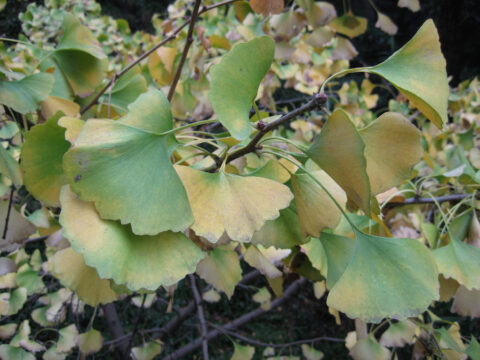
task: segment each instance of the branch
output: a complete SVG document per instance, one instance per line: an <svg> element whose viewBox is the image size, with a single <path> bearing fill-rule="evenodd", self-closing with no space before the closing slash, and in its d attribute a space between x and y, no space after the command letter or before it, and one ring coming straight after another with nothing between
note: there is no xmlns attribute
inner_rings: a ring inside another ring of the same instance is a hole
<svg viewBox="0 0 480 360"><path fill-rule="evenodd" d="M8 230L9 222L12 206L13 200L14 187L12 184L11 189L9 199L8 207L6 216L4 226L3 232L2 239L5 240L7 235Z"/></svg>
<svg viewBox="0 0 480 360"><path fill-rule="evenodd" d="M129 340L128 349L128 353L130 353L133 343L135 337L137 333L138 328L142 315L146 299L147 294L144 294L142 300L141 305L138 311L136 321L135 319L134 327Z"/></svg>
<svg viewBox="0 0 480 360"><path fill-rule="evenodd" d="M100 98L108 89L113 83L139 63L146 58L152 53L165 44L170 41L176 38L176 37L186 26L190 24L192 18L189 18L180 26L173 30L171 34L159 43L133 61L127 66L123 69L117 74L114 74L113 78L106 84L94 98L93 100L80 110L80 115L82 115L98 102ZM197 13L200 15L208 11L218 7L230 4L240 0L227 0L219 3L204 7Z"/></svg>
<svg viewBox="0 0 480 360"><path fill-rule="evenodd" d="M103 306L104 316L111 334L116 338L124 336L124 330L122 326L115 307L115 305L113 302ZM119 351L122 358L128 358L128 354L129 350L126 343L119 343L116 347Z"/></svg>
<svg viewBox="0 0 480 360"><path fill-rule="evenodd" d="M384 208L388 209L396 207L401 206L416 204L431 204L437 202L439 203L453 201L459 201L467 197L471 196L471 194L453 194L451 195L441 196L433 198L427 198L415 197L407 199L403 202L390 202L385 205Z"/></svg>
<svg viewBox="0 0 480 360"><path fill-rule="evenodd" d="M195 23L197 19L200 5L202 0L195 0L194 8L192 14L191 18L189 22L189 27L185 44L179 64L175 74L167 96L168 100L171 101L175 92L176 87L181 75L183 67L187 57L188 52L190 47L193 42L193 34L195 26Z"/></svg>
<svg viewBox="0 0 480 360"><path fill-rule="evenodd" d="M236 159L256 150L258 143L264 135L283 124L287 123L304 113L312 110L316 108L321 108L326 103L327 99L326 94L315 94L307 103L298 108L293 110L274 121L268 124L260 123L258 127L259 131L251 141L245 146L239 149L228 156L227 162L230 162ZM217 162L214 168L207 169L208 172L219 168L223 162L223 158L221 162Z"/></svg>
<svg viewBox="0 0 480 360"><path fill-rule="evenodd" d="M245 336L241 335L234 331L228 330L220 326L215 325L210 323L210 325L229 335L237 338L245 342L256 346L265 347L279 348L283 348L305 344L309 344L322 341L337 342L345 342L345 339L329 337L327 336L318 337L310 339L299 340L287 343L281 343L277 344L267 343L249 338Z"/></svg>
<svg viewBox="0 0 480 360"><path fill-rule="evenodd" d="M202 341L203 359L205 360L209 360L208 347L208 341L206 337L207 333L207 328L205 320L204 313L202 305L202 298L201 298L196 284L196 280L194 275L189 275L192 290L197 309L197 312L200 323Z"/></svg>
<svg viewBox="0 0 480 360"><path fill-rule="evenodd" d="M223 329L232 330L247 323L271 310L283 304L291 296L297 292L301 285L305 283L307 279L303 278L292 283L284 293L284 296L276 299L272 301L270 310L264 310L259 308L246 314L223 326ZM202 346L202 338L198 338L169 355L162 360L173 360L183 358L198 348ZM207 333L207 340L212 340L223 334L220 330L216 329Z"/></svg>

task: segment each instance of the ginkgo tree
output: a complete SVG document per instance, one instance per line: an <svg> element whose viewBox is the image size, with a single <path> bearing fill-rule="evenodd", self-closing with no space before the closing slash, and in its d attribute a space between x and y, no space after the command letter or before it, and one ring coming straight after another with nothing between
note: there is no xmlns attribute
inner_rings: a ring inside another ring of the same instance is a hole
<svg viewBox="0 0 480 360"><path fill-rule="evenodd" d="M355 48L343 35L352 38L366 31L367 21L348 12L339 17L330 3L300 0L287 9L281 1L229 1L213 4L195 1L189 18L174 28L171 23L163 23L166 37L134 61L113 59L89 28L75 14L61 11L60 36L54 47L31 45L36 60L20 69L7 57L0 62L0 101L7 116L22 116L24 139L18 149L13 142L0 149L0 172L10 189L10 198L23 185L30 195L42 203L42 219L28 217L36 226L26 234L17 234L10 216L26 221L9 202L5 202L4 259L16 270L16 284L25 283L3 299L2 315L16 314L35 289L36 265L17 259L22 243L37 230L61 240L48 242L44 270L50 273L81 302L94 307L110 303L137 292L142 294L141 308L160 287L172 289L187 276L194 273L231 299L242 276L242 261L263 273L276 296L295 291L282 283L286 275L296 274L326 288L328 307L356 320L357 332L351 355L359 359L367 353L386 358L388 342L379 344L372 333L365 337L365 323L392 322L387 332L435 331L423 323L423 313L440 298L447 279L472 297L480 290L480 247L465 240L477 218L473 209L458 217L440 211L443 228L430 229L426 241L393 235L383 218L381 196L412 181L419 161L433 162L421 125L430 134L443 130L448 121L449 86L438 34L433 21L428 19L407 43L379 65L350 69L347 62ZM338 80L355 72L382 77L402 94L421 120L413 124L400 107L376 115L371 110L373 85L366 79L362 84L366 108L362 115L342 103L345 94L336 87ZM86 332L78 335L76 327L60 329L60 340L44 354L66 356L74 345L86 356L102 348L102 335L92 326L95 313ZM304 104L278 111L272 96L280 81L295 82L300 71L305 71L297 90L307 94ZM47 349L29 341L28 320L9 344L0 346L3 356L24 356L24 349L34 353ZM202 14L215 13L223 6L230 6L227 21L239 23L237 36L216 33L218 18L201 19ZM152 342L130 350L136 358L151 358L161 351L161 345ZM250 349L235 343L235 353L240 360L254 356ZM378 11L378 27L391 32L390 19ZM259 292L255 300L270 308L269 291ZM202 329L203 356L208 356L207 331ZM301 60L308 48L312 48L312 63ZM306 128L308 122L298 123L300 117L312 118L313 126ZM47 307L43 312L44 324L50 324ZM474 337L468 350L479 352ZM297 49L292 45L298 37L303 40ZM64 304L52 298L46 305ZM445 341L453 334L436 334ZM205 323L198 299L200 322ZM164 45L169 41L177 41L177 47ZM292 136L294 126L305 126Z"/></svg>

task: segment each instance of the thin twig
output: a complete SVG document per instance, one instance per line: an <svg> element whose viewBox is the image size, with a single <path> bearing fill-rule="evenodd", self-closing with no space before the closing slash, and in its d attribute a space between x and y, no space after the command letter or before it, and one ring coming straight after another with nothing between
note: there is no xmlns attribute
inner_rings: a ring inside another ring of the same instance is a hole
<svg viewBox="0 0 480 360"><path fill-rule="evenodd" d="M186 60L190 47L193 42L193 33L195 28L195 24L198 16L201 0L195 0L194 8L192 14L189 24L189 27L186 40L178 68L177 68L171 85L167 97L169 101L171 101L175 92L176 87L180 78L184 64Z"/></svg>
<svg viewBox="0 0 480 360"><path fill-rule="evenodd" d="M14 188L12 184L11 189L7 212L5 220L4 228L2 238L4 241L6 238L6 234L7 236L9 222L11 211L13 200L13 198Z"/></svg>
<svg viewBox="0 0 480 360"><path fill-rule="evenodd" d="M113 75L113 77L87 105L80 110L80 115L82 115L98 102L100 98L109 88L117 80L130 70L147 57L159 48L175 38L190 22L192 18L185 20L187 21L172 31L170 35L150 49L141 55L118 73ZM229 0L221 2L209 6L205 6L199 11L198 16L206 12L215 8L230 4L240 0Z"/></svg>
<svg viewBox="0 0 480 360"><path fill-rule="evenodd" d="M431 204L436 202L439 203L453 201L459 201L471 195L472 194L451 194L453 195L448 195L431 198L427 198L415 197L407 199L402 202L391 202L387 203L384 207L389 209L394 207L410 205L417 204Z"/></svg>
<svg viewBox="0 0 480 360"><path fill-rule="evenodd" d="M216 324L208 323L212 326L229 335L237 338L245 342L253 345L262 347L283 348L305 344L309 344L322 341L337 342L345 342L345 339L330 337L326 336L318 337L310 339L299 340L287 343L281 343L277 344L267 343L253 339L247 337L239 334L237 332L225 329L223 327L215 325Z"/></svg>
<svg viewBox="0 0 480 360"><path fill-rule="evenodd" d="M209 360L208 347L208 339L206 338L207 332L207 328L203 309L202 304L202 299L196 284L196 280L194 275L189 275L189 277L194 298L196 304L198 317L200 322L200 326L202 339L202 346L203 356L204 360Z"/></svg>
<svg viewBox="0 0 480 360"><path fill-rule="evenodd" d="M114 303L113 302L103 306L103 312L109 329L111 334L116 338L124 336L125 334ZM129 350L127 343L120 342L116 347L120 353L123 358L128 358L128 354Z"/></svg>
<svg viewBox="0 0 480 360"><path fill-rule="evenodd" d="M142 317L142 314L144 306L146 299L147 294L144 294L142 300L141 305L138 312L137 317L135 321L134 327L129 340L128 350L128 354L133 344L133 341L137 333L139 324Z"/></svg>
<svg viewBox="0 0 480 360"><path fill-rule="evenodd" d="M288 298L297 292L301 286L306 282L306 278L301 278L290 285L285 291L283 297L278 298L271 302L271 306L270 310L263 310L261 307L244 315L225 325L221 328L228 330L232 330L245 324L275 308L281 305L288 300ZM184 358L184 357L202 346L202 337L195 340L177 350L163 359L166 360L172 360ZM215 329L207 333L207 339L212 340L223 334L219 329Z"/></svg>

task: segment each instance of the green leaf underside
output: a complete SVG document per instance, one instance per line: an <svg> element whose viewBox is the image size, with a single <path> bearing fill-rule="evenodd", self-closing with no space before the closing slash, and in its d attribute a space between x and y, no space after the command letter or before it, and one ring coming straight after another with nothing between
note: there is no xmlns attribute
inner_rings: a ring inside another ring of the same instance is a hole
<svg viewBox="0 0 480 360"><path fill-rule="evenodd" d="M450 243L446 246L433 250L433 255L437 263L440 273L444 275L445 278L453 278L469 290L475 289L480 290L480 248L478 248L453 238Z"/></svg>
<svg viewBox="0 0 480 360"><path fill-rule="evenodd" d="M244 242L249 242L255 231L259 230L267 220L277 219L280 210L288 207L293 197L288 187L282 184L266 178L250 176L245 177L226 173L221 170L217 173L209 173L200 171L184 166L176 166L177 171L187 191L195 220L191 227L198 236L202 236L215 244L225 231L232 240Z"/></svg>
<svg viewBox="0 0 480 360"><path fill-rule="evenodd" d="M56 124L63 114L59 112L42 124L39 124L33 127L25 136L25 142L22 147L21 158L21 167L24 173L24 183L29 192L48 206L59 206L59 196L61 187L67 183L62 166L63 155L66 153L70 146L69 142L65 140L65 129Z"/></svg>
<svg viewBox="0 0 480 360"><path fill-rule="evenodd" d="M449 91L446 70L446 63L441 51L438 33L432 20L428 19L422 26L411 40L381 64L364 69L365 71L379 75L385 78L397 88L431 121L440 128L447 122L447 108Z"/></svg>
<svg viewBox="0 0 480 360"><path fill-rule="evenodd" d="M340 109L336 109L326 122L319 135L313 144L307 152L311 159L316 163L334 179L343 189L347 194L349 198L367 214L370 214L370 186L367 171L367 163L364 154L365 145L357 130L346 112Z"/></svg>
<svg viewBox="0 0 480 360"><path fill-rule="evenodd" d="M288 249L296 245L302 244L306 241L301 232L298 216L291 206L280 211L279 217L273 220L266 221L259 231L255 232L251 240L253 244L260 244L266 247L274 246L275 248Z"/></svg>
<svg viewBox="0 0 480 360"><path fill-rule="evenodd" d="M104 80L107 67L107 58L103 53L100 46L95 38L88 28L84 27L76 17L65 12L63 26L64 34L52 56L52 58L73 91L76 95L83 96L87 96Z"/></svg>
<svg viewBox="0 0 480 360"><path fill-rule="evenodd" d="M256 96L260 83L268 71L273 60L275 45L274 41L270 37L262 36L245 43L240 43L222 57L220 63L212 67L211 72L211 82L208 97L221 123L227 128L234 138L242 140L248 137L251 133L252 129L249 119L249 113Z"/></svg>
<svg viewBox="0 0 480 360"><path fill-rule="evenodd" d="M344 272L332 288L327 299L327 305L343 312L351 318L358 318L364 321L377 323L386 317L400 319L417 316L427 308L433 300L438 300L439 294L438 274L433 257L426 247L417 240L385 238L366 234L356 230L356 246L352 258Z"/></svg>
<svg viewBox="0 0 480 360"><path fill-rule="evenodd" d="M170 161L168 150L169 136L158 135L172 128L172 117L168 103L163 93L157 90L152 90L139 96L137 100L129 106L129 114L118 120L109 120L91 119L86 122L72 149L65 154L63 163L66 175L73 191L77 193L83 201L95 201L95 206L103 219L120 220L122 224L130 223L135 234L144 235L154 235L166 230L183 231L192 223L193 219L186 192Z"/></svg>
<svg viewBox="0 0 480 360"><path fill-rule="evenodd" d="M154 236L141 236L133 234L129 226L121 225L120 223L101 219L92 203L83 202L66 186L62 189L61 196L62 211L60 217L60 222L63 227L64 236L68 239L75 251L83 255L86 264L95 268L102 279L112 279L118 284L123 284L133 291L141 289L155 290L160 286L170 286L181 280L184 276L195 271L197 263L204 257L203 252L190 240L182 233L164 232Z"/></svg>
<svg viewBox="0 0 480 360"><path fill-rule="evenodd" d="M14 81L8 81L0 80L0 104L5 105L22 114L32 113L37 109L39 102L46 99L52 91L54 82L54 78L51 74L45 73L39 73L27 76L22 79Z"/></svg>

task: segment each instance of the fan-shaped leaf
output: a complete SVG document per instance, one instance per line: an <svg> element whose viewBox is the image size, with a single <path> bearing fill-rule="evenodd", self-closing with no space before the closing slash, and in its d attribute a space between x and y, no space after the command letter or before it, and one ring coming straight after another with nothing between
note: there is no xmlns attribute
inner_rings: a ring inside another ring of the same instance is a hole
<svg viewBox="0 0 480 360"><path fill-rule="evenodd" d="M65 140L65 129L56 124L63 114L59 112L44 123L34 126L26 135L21 154L21 167L24 173L24 183L29 192L49 206L59 206L59 195L61 187L67 182L62 166L62 162L63 156L70 146L69 142Z"/></svg>
<svg viewBox="0 0 480 360"><path fill-rule="evenodd" d="M357 130L346 112L337 108L329 118L314 143L306 153L341 186L351 200L368 214L370 214L370 189L369 180L367 174L367 163L364 154L365 145Z"/></svg>
<svg viewBox="0 0 480 360"><path fill-rule="evenodd" d="M273 220L279 216L279 211L288 206L293 197L288 187L272 180L264 178L251 176L245 177L225 173L222 169L217 173L207 173L183 166L176 166L177 171L187 191L195 220L191 227L198 236L203 236L213 243L217 242L225 231L232 240L247 242L252 238L254 232L260 229L267 220Z"/></svg>
<svg viewBox="0 0 480 360"><path fill-rule="evenodd" d="M67 186L62 189L61 197L62 211L60 217L60 222L64 229L64 235L70 242L74 250L83 255L86 264L96 269L100 277L104 279L112 279L118 284L123 284L134 291L144 288L154 290L161 286L170 286L181 280L184 276L195 271L196 265L204 256L201 250L190 240L181 233L164 232L154 236L141 236L133 234L129 226L112 221L102 220L91 203L81 202Z"/></svg>
<svg viewBox="0 0 480 360"><path fill-rule="evenodd" d="M18 163L7 150L0 146L0 173L4 175L10 179L14 185L18 188L22 185L22 173L20 167Z"/></svg>
<svg viewBox="0 0 480 360"><path fill-rule="evenodd" d="M211 87L208 97L220 121L236 139L242 140L246 138L251 134L252 128L249 119L249 113L256 96L261 81L268 71L273 60L275 44L271 37L263 36L255 39L248 42L239 44L226 54L222 58L220 63L212 67L211 72Z"/></svg>
<svg viewBox="0 0 480 360"><path fill-rule="evenodd" d="M351 14L346 13L340 17L335 18L332 22L329 23L329 26L334 29L339 33L347 36L353 38L362 34L367 30L367 26L368 22L366 18L355 16Z"/></svg>
<svg viewBox="0 0 480 360"><path fill-rule="evenodd" d="M447 120L447 107L449 91L446 70L446 63L441 51L438 34L433 21L430 19L425 22L412 39L385 61L373 67L366 68L365 71L379 75L385 78L397 88L430 120L440 128Z"/></svg>
<svg viewBox="0 0 480 360"><path fill-rule="evenodd" d="M166 230L183 231L191 224L193 220L186 192L170 161L168 149L169 136L158 135L172 128L172 117L166 97L159 90L152 90L139 96L137 100L129 106L129 113L118 120L105 120L91 119L86 122L72 149L64 155L64 168L72 189L83 201L94 201L96 208L104 219L120 220L123 224L131 223L134 234L154 235Z"/></svg>
<svg viewBox="0 0 480 360"><path fill-rule="evenodd" d="M20 113L25 114L34 112L37 108L40 101L47 99L53 88L54 78L51 74L45 73L39 73L27 76L22 79L12 81L0 80L0 104L10 107Z"/></svg>
<svg viewBox="0 0 480 360"><path fill-rule="evenodd" d="M110 281L99 278L95 269L86 265L82 255L78 254L70 247L59 251L51 258L52 264L52 272L55 277L60 280L61 284L76 292L80 300L93 307L102 304L106 304L116 300L119 296L110 288Z"/></svg>
<svg viewBox="0 0 480 360"><path fill-rule="evenodd" d="M401 239L385 238L371 235L355 230L356 240L356 246L352 258L343 274L330 291L327 301L328 305L345 313L352 318L359 318L367 322L379 322L382 318L389 317L400 319L416 316L425 310L433 300L438 299L439 295L438 274L433 257L424 245L415 239Z"/></svg>

